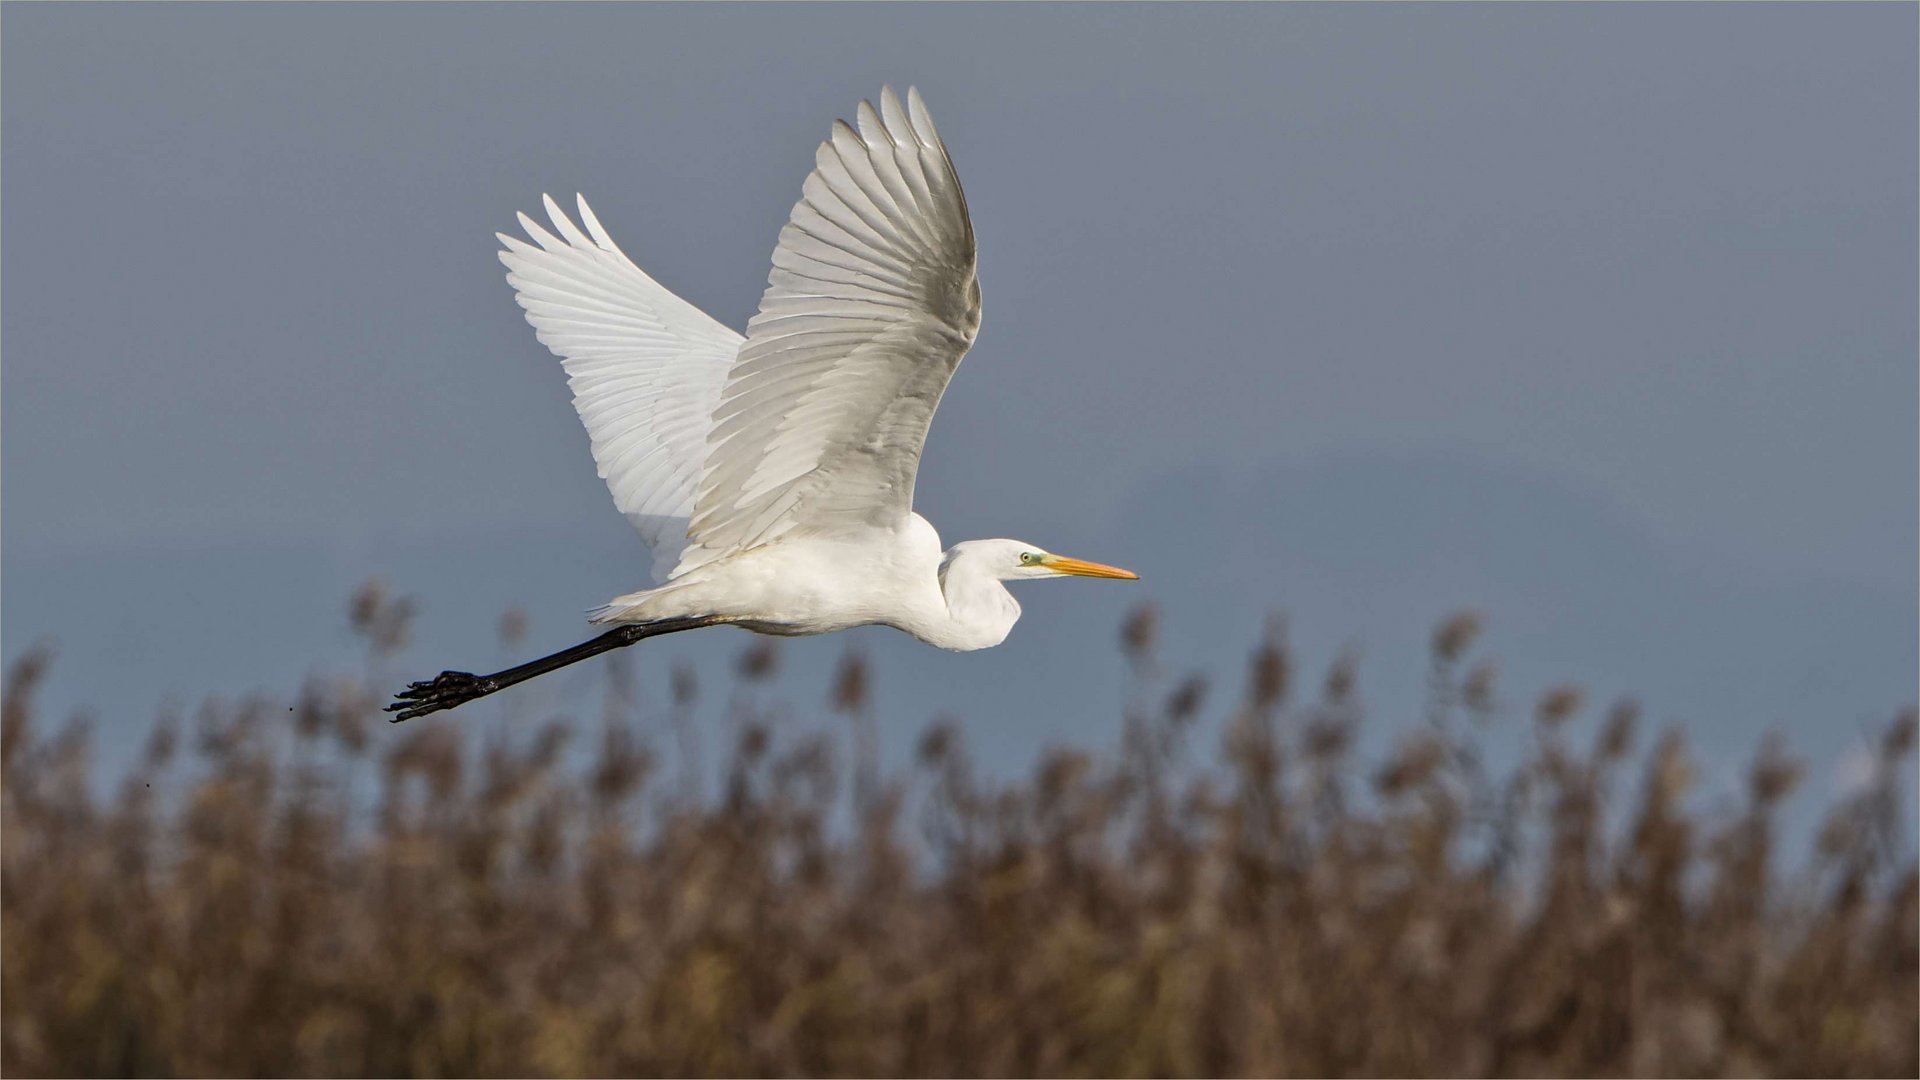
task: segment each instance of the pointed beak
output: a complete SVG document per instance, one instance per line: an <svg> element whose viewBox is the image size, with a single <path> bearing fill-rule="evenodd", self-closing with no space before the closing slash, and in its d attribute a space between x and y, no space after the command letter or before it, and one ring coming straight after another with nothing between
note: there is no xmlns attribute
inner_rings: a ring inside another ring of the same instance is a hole
<svg viewBox="0 0 1920 1080"><path fill-rule="evenodd" d="M1048 555L1040 561L1042 565L1059 574L1112 579L1137 580L1138 574L1112 566L1055 555Z"/></svg>

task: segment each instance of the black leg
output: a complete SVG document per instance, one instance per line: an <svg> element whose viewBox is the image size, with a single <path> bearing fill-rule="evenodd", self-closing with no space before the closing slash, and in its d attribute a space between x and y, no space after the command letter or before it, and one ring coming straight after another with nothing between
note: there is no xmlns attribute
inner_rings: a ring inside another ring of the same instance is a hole
<svg viewBox="0 0 1920 1080"><path fill-rule="evenodd" d="M649 637L727 623L732 620L717 616L660 620L650 623L624 625L574 647L490 675L478 676L466 672L444 671L433 679L411 683L384 710L397 713L390 721L396 723L445 709L450 709L505 688L614 649L627 646Z"/></svg>

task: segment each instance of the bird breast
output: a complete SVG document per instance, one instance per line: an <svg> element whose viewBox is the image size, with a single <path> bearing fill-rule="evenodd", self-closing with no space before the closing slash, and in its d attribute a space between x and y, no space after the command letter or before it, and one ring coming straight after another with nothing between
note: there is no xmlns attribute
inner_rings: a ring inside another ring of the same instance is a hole
<svg viewBox="0 0 1920 1080"><path fill-rule="evenodd" d="M871 529L827 535L794 535L714 561L670 585L680 605L738 618L742 625L761 632L794 635L830 632L859 625L888 624L917 635L946 614L938 583L939 541L931 527L916 515L901 529Z"/></svg>

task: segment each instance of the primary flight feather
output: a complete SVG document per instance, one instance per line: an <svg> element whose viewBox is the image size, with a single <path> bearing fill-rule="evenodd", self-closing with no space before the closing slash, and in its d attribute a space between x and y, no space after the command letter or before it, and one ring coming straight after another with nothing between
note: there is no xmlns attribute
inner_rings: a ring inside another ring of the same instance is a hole
<svg viewBox="0 0 1920 1080"><path fill-rule="evenodd" d="M1002 581L1066 575L1133 579L1128 571L1059 556L1013 539L963 542L944 552L932 526L912 510L913 483L929 423L949 380L978 333L981 311L972 224L952 161L917 90L903 102L888 87L877 107L862 101L853 126L836 120L780 236L766 290L743 338L662 287L622 253L582 197L578 225L550 198L543 200L553 231L520 214L529 241L500 234L509 282L541 342L561 358L601 476L653 555L653 588L615 597L591 616L617 628L577 647L489 676L452 671L409 686L388 709L402 720L463 703L578 660L658 634L721 624L785 636L874 624L893 626L943 649L977 650L1003 641L1021 610Z"/></svg>

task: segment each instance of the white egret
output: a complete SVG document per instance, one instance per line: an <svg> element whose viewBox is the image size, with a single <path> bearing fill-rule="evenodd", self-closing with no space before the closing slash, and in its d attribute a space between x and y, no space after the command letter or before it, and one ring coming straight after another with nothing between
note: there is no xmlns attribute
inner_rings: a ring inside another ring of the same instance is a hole
<svg viewBox="0 0 1920 1080"><path fill-rule="evenodd" d="M988 648L1004 640L1021 611L1003 582L1064 576L1134 579L1135 574L1008 539L969 540L944 551L935 529L912 509L913 486L927 428L950 377L975 338L981 317L974 234L953 164L917 91L903 103L888 87L877 107L862 101L853 126L837 120L778 240L768 286L743 338L658 284L624 255L581 198L578 225L546 197L553 233L522 213L519 220L532 242L500 234L508 278L540 341L561 358L601 476L653 555L653 587L617 597L590 613L593 622L617 628L571 649L487 676L451 671L409 686L388 708L400 720L447 709L605 651L665 633L723 624L776 635L806 635L877 623L953 651Z"/></svg>

